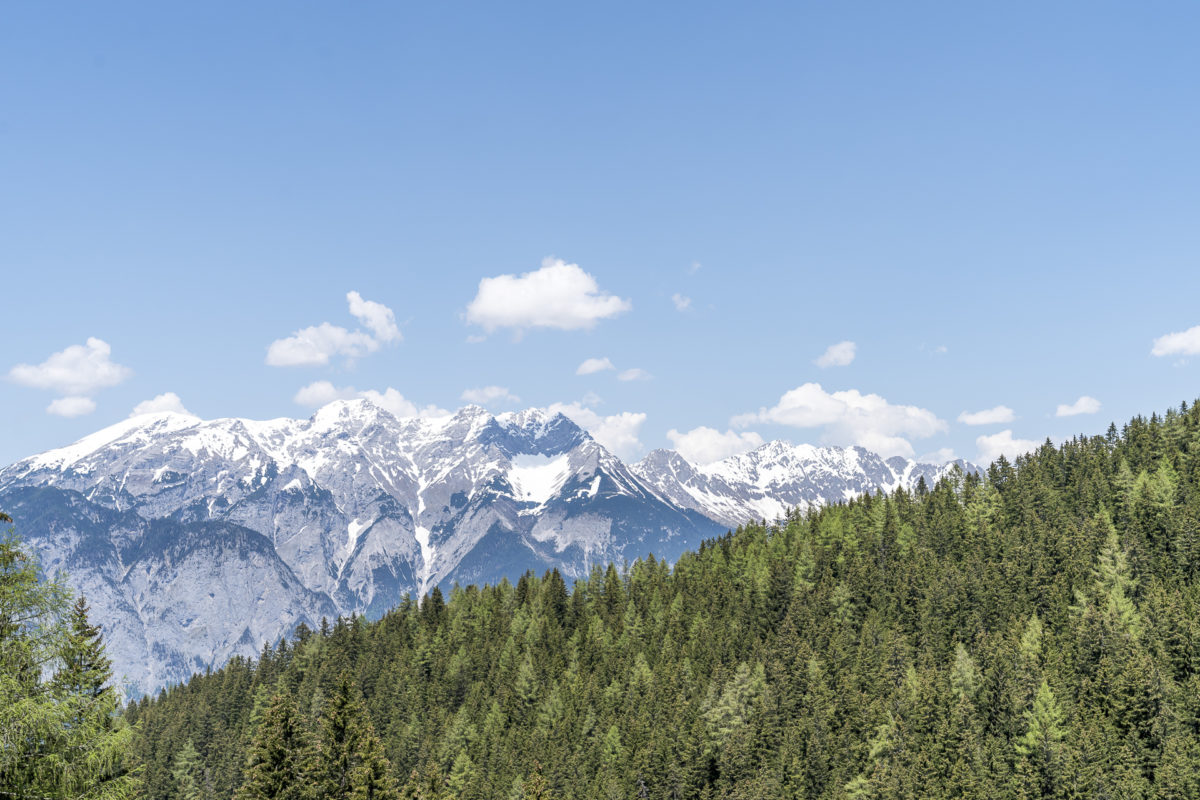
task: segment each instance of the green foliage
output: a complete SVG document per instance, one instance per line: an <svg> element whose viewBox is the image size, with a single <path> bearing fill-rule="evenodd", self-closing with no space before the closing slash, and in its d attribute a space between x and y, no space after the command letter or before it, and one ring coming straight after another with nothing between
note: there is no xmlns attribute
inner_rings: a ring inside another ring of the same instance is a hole
<svg viewBox="0 0 1200 800"><path fill-rule="evenodd" d="M280 691L272 697L253 736L245 766L245 781L234 795L240 800L306 800L307 790L317 776L317 765L312 763L314 755L310 736L290 696Z"/></svg>
<svg viewBox="0 0 1200 800"><path fill-rule="evenodd" d="M88 621L88 606L82 597L71 608L69 593L60 581L43 581L36 563L11 534L0 538L0 797L32 798L93 798L105 800L132 797L138 785L127 763L134 733L119 714L121 699L111 683L110 661L105 657L100 630Z"/></svg>
<svg viewBox="0 0 1200 800"><path fill-rule="evenodd" d="M773 525L750 523L668 566L654 559L597 567L569 588L558 572L407 601L375 622L343 619L193 680L128 709L144 728L137 745L152 798L190 798L193 783L209 798L289 796L283 779L320 786L323 795L422 798L804 798L1200 798L1200 406L1194 405L1010 461L999 459L984 477L954 473L936 484L789 515ZM376 794L354 794L358 774L372 774ZM293 744L282 748L280 714L288 715Z"/></svg>

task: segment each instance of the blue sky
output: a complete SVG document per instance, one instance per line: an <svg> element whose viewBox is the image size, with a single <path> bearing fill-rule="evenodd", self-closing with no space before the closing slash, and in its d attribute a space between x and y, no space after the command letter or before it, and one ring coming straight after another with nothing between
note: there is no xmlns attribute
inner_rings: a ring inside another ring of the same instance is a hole
<svg viewBox="0 0 1200 800"><path fill-rule="evenodd" d="M466 392L492 386L492 410L546 405L570 411L628 457L672 443L702 461L766 439L876 445L887 452L977 458L1028 441L1086 432L1200 396L1200 51L1194 45L1200 10L1195 4L584 4L288 4L15 4L4 9L0 36L0 265L4 278L0 463L60 445L127 416L137 404L170 392L199 417L307 416L321 397L371 391L397 409L459 408ZM273 360L286 366L268 364L268 347L324 323L344 331ZM576 375L585 359L608 359L615 368Z"/></svg>

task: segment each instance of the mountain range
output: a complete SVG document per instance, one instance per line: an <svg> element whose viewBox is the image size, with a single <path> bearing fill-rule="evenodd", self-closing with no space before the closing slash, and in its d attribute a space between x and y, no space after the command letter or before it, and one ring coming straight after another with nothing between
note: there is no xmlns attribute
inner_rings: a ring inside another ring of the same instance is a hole
<svg viewBox="0 0 1200 800"><path fill-rule="evenodd" d="M103 625L116 671L137 691L153 690L240 655L251 655L303 623L316 628L322 618L355 613L375 617L407 596L454 585L514 579L525 571L556 568L570 580L596 567L652 554L667 560L751 519L774 520L787 511L933 481L954 468L975 469L964 461L941 466L879 456L861 448L795 446L777 441L710 465L693 465L673 451L658 450L627 466L566 416L537 409L494 415L474 405L437 418L400 418L362 399L330 403L306 420L201 419L183 414L159 413L131 417L68 446L19 461L0 471L0 506L17 520L19 534L36 548L48 573L65 570L73 587L86 596Z"/></svg>

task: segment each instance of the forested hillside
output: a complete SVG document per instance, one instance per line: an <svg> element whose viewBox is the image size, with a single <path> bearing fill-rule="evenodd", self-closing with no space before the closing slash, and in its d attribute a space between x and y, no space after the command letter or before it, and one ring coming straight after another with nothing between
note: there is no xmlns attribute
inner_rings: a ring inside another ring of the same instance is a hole
<svg viewBox="0 0 1200 800"><path fill-rule="evenodd" d="M1056 447L1048 444L1014 464L998 461L983 478L958 475L915 491L865 498L771 524L750 524L681 558L673 567L653 559L600 570L571 588L556 573L406 602L374 624L347 618L219 670L130 707L149 796L157 798L305 797L301 786L363 786L358 796L440 798L860 798L1197 797L1200 785L1200 403Z"/></svg>

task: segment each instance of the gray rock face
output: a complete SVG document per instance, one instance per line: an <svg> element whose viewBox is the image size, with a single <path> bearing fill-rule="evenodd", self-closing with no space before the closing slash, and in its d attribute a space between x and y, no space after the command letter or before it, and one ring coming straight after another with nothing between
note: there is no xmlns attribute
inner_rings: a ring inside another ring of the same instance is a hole
<svg viewBox="0 0 1200 800"><path fill-rule="evenodd" d="M713 465L695 467L671 451L655 451L631 470L569 419L535 409L495 416L475 406L434 419L400 419L365 400L333 402L306 420L212 420L168 413L131 418L66 447L26 459L0 471L0 507L10 512L51 573L62 568L103 625L116 669L139 690L150 691L238 655L251 656L303 623L315 628L322 618L354 613L377 616L403 599L442 586L513 579L527 570L559 569L568 579L585 575L594 566L652 554L670 560L748 519L776 519L789 507L811 505L935 479L945 468L880 457L859 448L816 448L775 443Z"/></svg>

